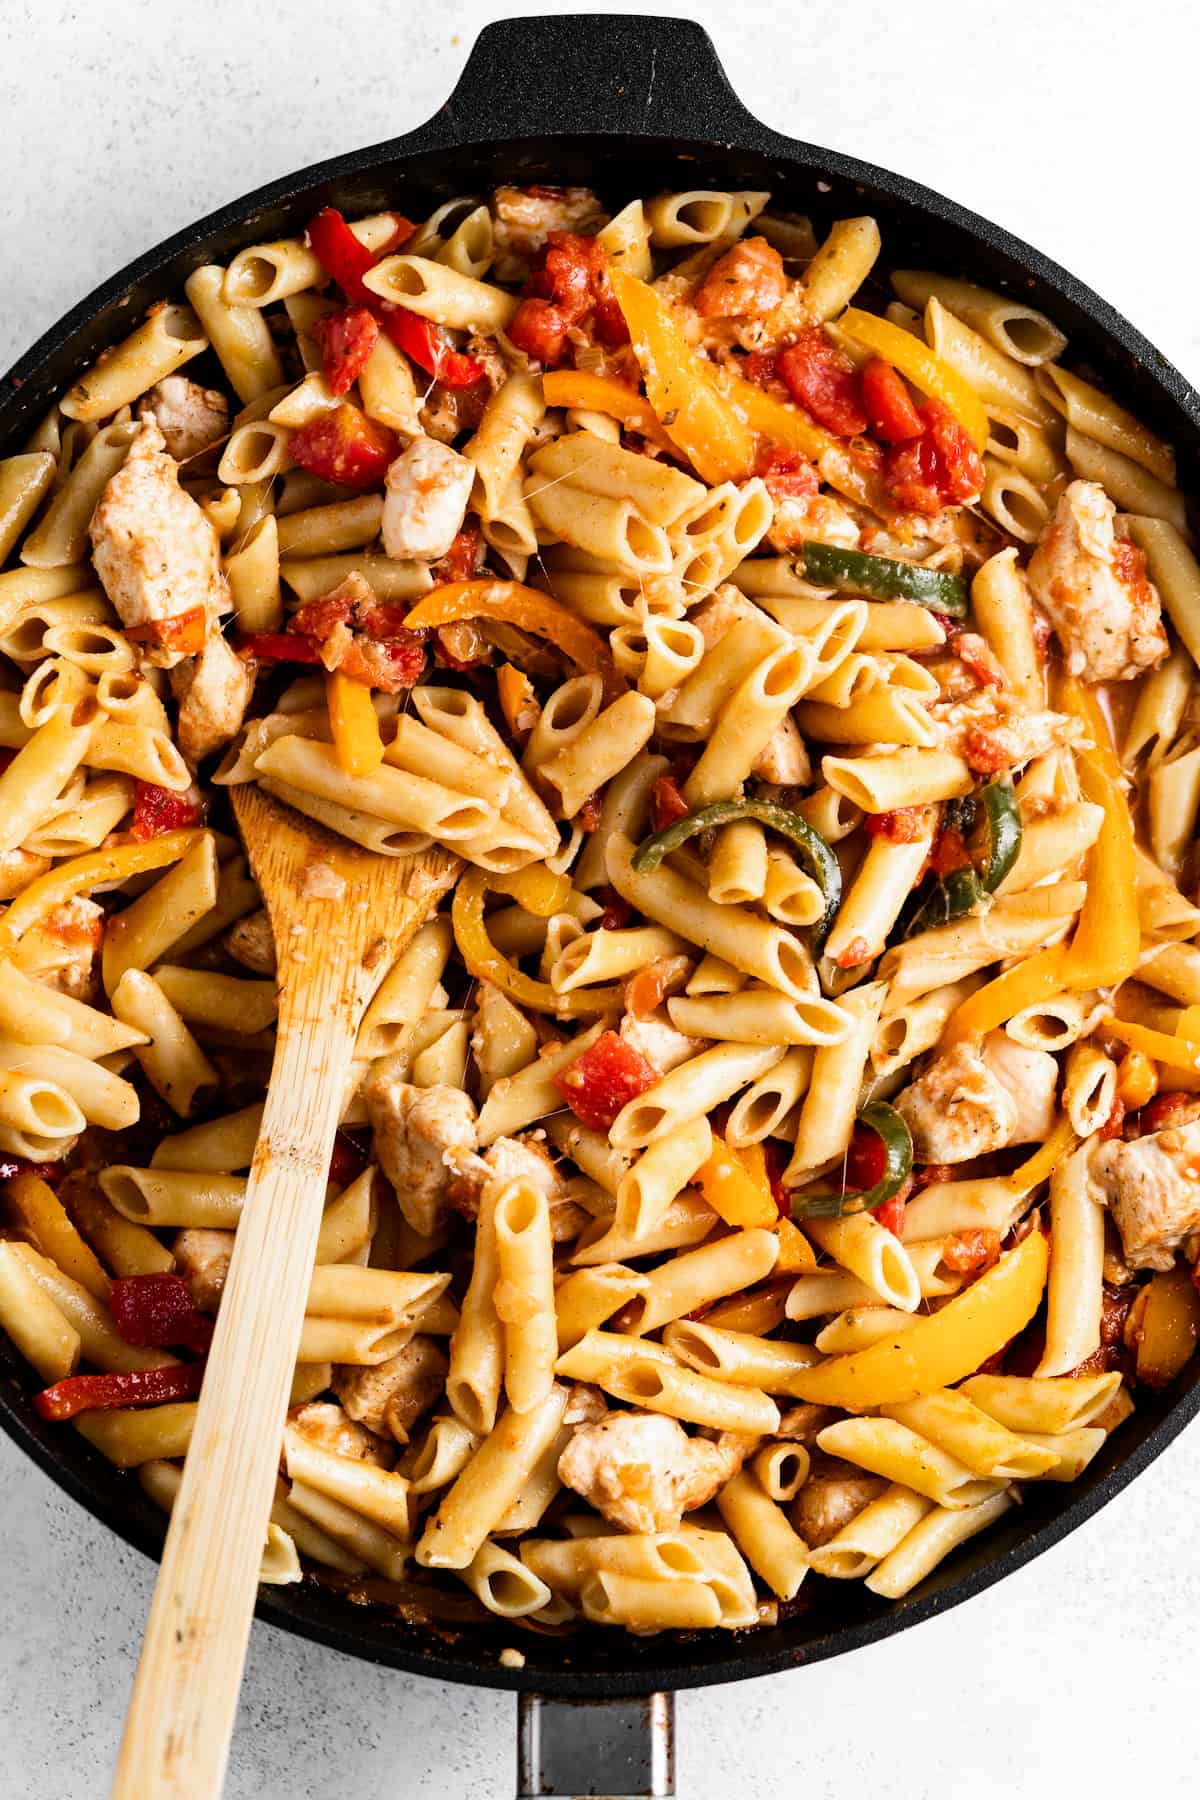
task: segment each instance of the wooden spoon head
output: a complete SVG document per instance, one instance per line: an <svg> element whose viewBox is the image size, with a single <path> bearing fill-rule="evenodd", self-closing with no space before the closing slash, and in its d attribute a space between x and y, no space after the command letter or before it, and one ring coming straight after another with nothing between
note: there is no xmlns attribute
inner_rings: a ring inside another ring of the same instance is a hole
<svg viewBox="0 0 1200 1800"><path fill-rule="evenodd" d="M335 954L377 976L431 913L462 870L461 860L437 845L415 856L386 857L348 842L248 782L232 788L232 803L239 830L272 927L280 972L310 964L316 951L327 957Z"/></svg>

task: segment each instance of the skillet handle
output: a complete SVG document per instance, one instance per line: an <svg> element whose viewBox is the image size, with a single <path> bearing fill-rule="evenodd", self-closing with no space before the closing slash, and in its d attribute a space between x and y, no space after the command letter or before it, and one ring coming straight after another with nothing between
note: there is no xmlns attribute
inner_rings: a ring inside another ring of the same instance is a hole
<svg viewBox="0 0 1200 1800"><path fill-rule="evenodd" d="M591 14L501 20L486 27L476 40L458 84L441 116L455 136L466 141L598 132L639 136L704 137L732 143L761 137L767 129L749 113L731 87L708 32L688 19Z"/></svg>
<svg viewBox="0 0 1200 1800"><path fill-rule="evenodd" d="M519 1699L518 1730L518 1800L548 1800L552 1796L606 1795L607 1800L671 1800L675 1793L674 1746L674 1694L660 1691L644 1698L628 1697L605 1700L574 1700L523 1693Z"/></svg>

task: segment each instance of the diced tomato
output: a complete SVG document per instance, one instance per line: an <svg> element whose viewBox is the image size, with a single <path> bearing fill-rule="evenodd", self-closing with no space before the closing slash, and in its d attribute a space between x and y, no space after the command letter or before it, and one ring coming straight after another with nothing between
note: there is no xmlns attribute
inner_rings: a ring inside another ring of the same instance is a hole
<svg viewBox="0 0 1200 1800"><path fill-rule="evenodd" d="M903 380L891 364L880 358L872 358L862 371L862 387L863 399L872 432L889 443L901 442L920 435L926 426L913 401Z"/></svg>
<svg viewBox="0 0 1200 1800"><path fill-rule="evenodd" d="M852 1134L846 1160L845 1185L848 1191L865 1192L882 1180L887 1170L887 1149L880 1135L862 1123L857 1123Z"/></svg>
<svg viewBox="0 0 1200 1800"><path fill-rule="evenodd" d="M649 1061L615 1032L605 1032L590 1048L553 1078L554 1085L581 1123L592 1130L607 1131L625 1105L652 1086L659 1079L658 1072Z"/></svg>
<svg viewBox="0 0 1200 1800"><path fill-rule="evenodd" d="M324 270L342 289L351 302L374 306L379 299L363 286L362 277L377 262L377 255L358 240L342 214L335 208L325 207L309 222L306 234L309 246Z"/></svg>
<svg viewBox="0 0 1200 1800"><path fill-rule="evenodd" d="M212 1320L196 1308L187 1284L178 1274L154 1273L115 1279L110 1285L109 1304L119 1335L129 1344L144 1347L182 1347L201 1352L207 1351L212 1335Z"/></svg>
<svg viewBox="0 0 1200 1800"><path fill-rule="evenodd" d="M600 929L616 930L627 924L633 913L631 905L610 886L605 886L598 891L597 899L605 907L599 922Z"/></svg>
<svg viewBox="0 0 1200 1800"><path fill-rule="evenodd" d="M33 1403L40 1416L51 1421L67 1420L87 1411L156 1404L194 1398L199 1392L204 1372L204 1363L196 1362L142 1371L68 1377L34 1395Z"/></svg>
<svg viewBox="0 0 1200 1800"><path fill-rule="evenodd" d="M271 662L278 661L318 664L321 659L316 645L290 631L285 633L252 633L235 640L233 647L241 658Z"/></svg>
<svg viewBox="0 0 1200 1800"><path fill-rule="evenodd" d="M899 1239L901 1235L910 1185L906 1187L874 1209L873 1216L878 1223Z"/></svg>
<svg viewBox="0 0 1200 1800"><path fill-rule="evenodd" d="M919 408L925 426L920 436L892 447L884 461L884 483L900 507L932 517L945 505L959 503L979 496L983 480L983 465L966 433L942 403L929 397Z"/></svg>
<svg viewBox="0 0 1200 1800"><path fill-rule="evenodd" d="M1196 1096L1185 1092L1170 1090L1158 1093L1136 1116L1140 1136L1151 1135L1178 1123L1184 1111L1196 1103Z"/></svg>
<svg viewBox="0 0 1200 1800"><path fill-rule="evenodd" d="M328 1175L329 1182L343 1187L360 1175L367 1165L368 1156L359 1144L344 1131L339 1130L335 1138Z"/></svg>
<svg viewBox="0 0 1200 1800"><path fill-rule="evenodd" d="M208 630L208 615L204 606L196 606L176 615L137 626L125 627L125 636L135 642L151 642L181 654L196 654L203 649Z"/></svg>
<svg viewBox="0 0 1200 1800"><path fill-rule="evenodd" d="M391 234L377 246L375 254L378 259L398 253L413 236L417 228L415 223L399 212L393 211L390 216L393 222Z"/></svg>
<svg viewBox="0 0 1200 1800"><path fill-rule="evenodd" d="M755 472L764 482L769 492L776 498L806 498L818 493L820 485L820 477L815 467L793 451L768 447L759 456Z"/></svg>
<svg viewBox="0 0 1200 1800"><path fill-rule="evenodd" d="M485 369L478 359L456 350L446 341L433 323L403 308L390 305L381 309L379 316L382 327L393 342L425 372L433 376L443 387L456 390L474 386L484 379Z"/></svg>
<svg viewBox="0 0 1200 1800"><path fill-rule="evenodd" d="M580 807L576 816L581 829L586 833L593 833L599 827L601 812L601 797L599 792L595 792L586 798Z"/></svg>
<svg viewBox="0 0 1200 1800"><path fill-rule="evenodd" d="M187 795L167 790L155 784L139 780L136 784L133 817L130 828L131 834L136 841L145 842L164 832L190 827L198 822L201 813L197 803Z"/></svg>
<svg viewBox="0 0 1200 1800"><path fill-rule="evenodd" d="M567 347L567 334L571 322L560 309L545 299L533 297L521 301L508 329L508 336L513 345L532 360L552 369L563 361Z"/></svg>
<svg viewBox="0 0 1200 1800"><path fill-rule="evenodd" d="M873 952L867 939L861 936L853 937L841 953L833 959L837 968L846 969L858 967L871 960Z"/></svg>
<svg viewBox="0 0 1200 1800"><path fill-rule="evenodd" d="M435 585L469 579L477 574L483 559L483 543L479 525L473 522L463 526L454 539L448 551L431 569Z"/></svg>
<svg viewBox="0 0 1200 1800"><path fill-rule="evenodd" d="M997 1230L985 1228L968 1228L949 1235L944 1242L941 1260L948 1269L959 1274L980 1273L996 1261L1000 1252L1001 1237Z"/></svg>
<svg viewBox="0 0 1200 1800"><path fill-rule="evenodd" d="M898 808L878 814L867 814L863 823L868 837L881 837L892 843L904 843L913 842L920 838L925 828L926 809L919 806Z"/></svg>
<svg viewBox="0 0 1200 1800"><path fill-rule="evenodd" d="M650 801L650 817L652 829L656 832L689 815L690 808L674 778L667 774L658 778L653 784Z"/></svg>
<svg viewBox="0 0 1200 1800"><path fill-rule="evenodd" d="M779 355L777 369L794 401L806 410L815 421L837 436L852 437L865 432L868 422L861 395L861 384L857 370L841 350L833 344L820 326L805 330L799 338Z"/></svg>
<svg viewBox="0 0 1200 1800"><path fill-rule="evenodd" d="M672 955L656 959L629 978L624 987L624 1002L627 1010L636 1017L647 1017L656 1011L668 995L677 992L689 977L694 966L693 959L685 955Z"/></svg>
<svg viewBox="0 0 1200 1800"><path fill-rule="evenodd" d="M1126 1110L1125 1102L1118 1095L1114 1100L1113 1106L1108 1118L1100 1129L1098 1135L1103 1140L1113 1139L1122 1136Z"/></svg>
<svg viewBox="0 0 1200 1800"><path fill-rule="evenodd" d="M779 356L777 352L751 352L742 359L738 371L745 379L765 388L780 382L778 367Z"/></svg>
<svg viewBox="0 0 1200 1800"><path fill-rule="evenodd" d="M375 601L365 582L358 591L353 584L360 578L351 577L342 587L303 606L292 617L282 643L297 641L310 647L312 654L299 660L322 661L348 677L386 692L397 692L412 686L424 670L425 648L423 637L404 628L405 608ZM334 661L323 647L340 631Z"/></svg>
<svg viewBox="0 0 1200 1800"><path fill-rule="evenodd" d="M952 827L939 832L932 846L929 865L933 873L940 877L944 877L960 869L972 867L972 860L960 831Z"/></svg>
<svg viewBox="0 0 1200 1800"><path fill-rule="evenodd" d="M425 667L425 643L412 632L402 637L378 640L356 638L345 648L337 665L338 671L349 678L385 692L394 693L411 688L419 679Z"/></svg>
<svg viewBox="0 0 1200 1800"><path fill-rule="evenodd" d="M791 1197L783 1182L783 1175L787 1160L778 1140L768 1139L763 1142L764 1164L771 1195L780 1216L791 1217Z"/></svg>
<svg viewBox="0 0 1200 1800"><path fill-rule="evenodd" d="M524 290L523 298L507 331L511 341L529 357L553 368L563 361L568 350L567 332L589 319L594 337L613 348L629 341L627 325L612 290L606 252L596 239L568 232L550 232L540 265L534 269Z"/></svg>
<svg viewBox="0 0 1200 1800"><path fill-rule="evenodd" d="M398 441L391 430L368 417L350 403L344 401L336 409L320 414L292 434L289 447L293 460L301 467L327 481L352 488L368 488L382 483L389 465L398 453Z"/></svg>
<svg viewBox="0 0 1200 1800"><path fill-rule="evenodd" d="M313 326L313 334L321 351L325 377L331 392L343 395L352 387L368 361L379 336L379 325L374 313L364 306L352 306L320 319Z"/></svg>
<svg viewBox="0 0 1200 1800"><path fill-rule="evenodd" d="M956 637L954 643L954 653L967 669L980 687L1003 687L1007 684L1004 671L997 658L980 634L963 630Z"/></svg>

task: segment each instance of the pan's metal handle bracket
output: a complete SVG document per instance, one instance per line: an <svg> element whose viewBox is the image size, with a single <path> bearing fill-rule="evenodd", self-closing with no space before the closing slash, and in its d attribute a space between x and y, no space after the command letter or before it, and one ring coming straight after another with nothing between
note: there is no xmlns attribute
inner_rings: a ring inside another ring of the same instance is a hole
<svg viewBox="0 0 1200 1800"><path fill-rule="evenodd" d="M548 1800L552 1797L604 1796L608 1800L671 1800L675 1793L674 1746L674 1694L661 1692L646 1697L597 1700L549 1698L536 1694L520 1695L518 1726L518 1800Z"/></svg>

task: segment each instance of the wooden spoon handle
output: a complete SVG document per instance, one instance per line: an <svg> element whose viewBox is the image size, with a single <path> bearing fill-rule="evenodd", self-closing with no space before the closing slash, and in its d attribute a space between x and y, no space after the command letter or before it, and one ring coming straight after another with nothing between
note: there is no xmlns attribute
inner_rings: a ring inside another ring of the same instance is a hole
<svg viewBox="0 0 1200 1800"><path fill-rule="evenodd" d="M310 1005L298 1019L283 1019L266 1108L178 1498L173 1509L112 1789L114 1800L218 1800L224 1776L280 1452L284 1420L321 1220L327 1172L354 1041L354 1020L326 989L327 1017Z"/></svg>

